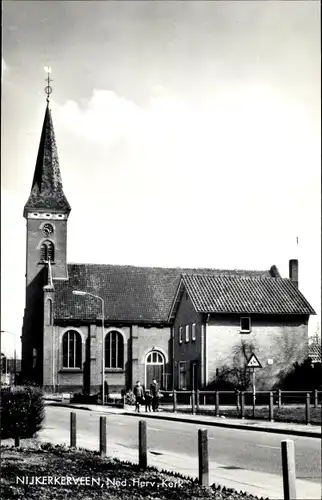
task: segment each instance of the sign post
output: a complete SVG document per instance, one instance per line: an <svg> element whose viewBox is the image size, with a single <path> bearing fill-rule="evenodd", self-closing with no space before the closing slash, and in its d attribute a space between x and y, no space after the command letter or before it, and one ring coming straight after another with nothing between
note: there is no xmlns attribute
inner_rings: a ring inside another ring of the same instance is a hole
<svg viewBox="0 0 322 500"><path fill-rule="evenodd" d="M257 368L261 368L262 366L258 359L257 358L254 353L253 353L249 359L246 366L251 369L252 369L252 376L253 396L253 419L255 416L256 396L256 388L255 369Z"/></svg>
<svg viewBox="0 0 322 500"><path fill-rule="evenodd" d="M255 368L252 369L252 374L253 392L253 418L255 417L255 413L256 397L256 393L255 376Z"/></svg>

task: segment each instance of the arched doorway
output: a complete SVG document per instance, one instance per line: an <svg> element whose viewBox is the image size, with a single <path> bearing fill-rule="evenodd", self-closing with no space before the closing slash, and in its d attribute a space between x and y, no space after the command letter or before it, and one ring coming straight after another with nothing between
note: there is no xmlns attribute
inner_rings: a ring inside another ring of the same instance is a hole
<svg viewBox="0 0 322 500"><path fill-rule="evenodd" d="M145 366L146 364L145 370L146 374L145 381L146 388L149 388L154 378L158 383L160 388L163 388L164 384L164 372L165 362L164 357L162 353L158 351L151 351L147 356Z"/></svg>

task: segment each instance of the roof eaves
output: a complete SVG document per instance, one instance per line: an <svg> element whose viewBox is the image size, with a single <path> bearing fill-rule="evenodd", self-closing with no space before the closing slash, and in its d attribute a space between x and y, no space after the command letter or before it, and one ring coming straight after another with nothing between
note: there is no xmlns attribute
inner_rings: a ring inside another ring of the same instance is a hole
<svg viewBox="0 0 322 500"><path fill-rule="evenodd" d="M174 318L176 314L179 305L181 301L182 296L184 289L184 285L182 275L181 276L180 281L178 285L176 293L172 303L168 317L168 321L171 322Z"/></svg>

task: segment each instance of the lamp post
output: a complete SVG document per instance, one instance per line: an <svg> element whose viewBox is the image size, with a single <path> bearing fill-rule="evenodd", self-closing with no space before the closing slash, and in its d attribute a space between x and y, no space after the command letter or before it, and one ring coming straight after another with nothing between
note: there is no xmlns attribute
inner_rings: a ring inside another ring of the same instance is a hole
<svg viewBox="0 0 322 500"><path fill-rule="evenodd" d="M10 331L5 330L1 330L1 334L4 333L8 333L12 335L13 335L14 341L14 383L16 386L16 337L15 333L14 333ZM6 358L6 377L7 375L7 356Z"/></svg>
<svg viewBox="0 0 322 500"><path fill-rule="evenodd" d="M93 294L89 292L75 290L72 292L74 295L85 296L91 296L101 301L102 309L102 357L101 361L102 365L101 370L102 368L102 405L106 404L105 403L105 355L104 334L104 302L103 298L97 295Z"/></svg>

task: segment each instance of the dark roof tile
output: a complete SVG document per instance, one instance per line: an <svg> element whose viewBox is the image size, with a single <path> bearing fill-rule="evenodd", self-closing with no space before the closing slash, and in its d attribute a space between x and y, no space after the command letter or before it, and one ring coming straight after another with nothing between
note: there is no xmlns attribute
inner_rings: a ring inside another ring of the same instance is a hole
<svg viewBox="0 0 322 500"><path fill-rule="evenodd" d="M72 294L72 290L86 291L102 297L105 302L105 317L115 321L162 323L168 322L168 317L172 302L179 284L182 273L209 273L226 276L270 276L269 271L226 270L206 269L144 267L88 264L68 264L68 270L69 280L54 280L56 293L55 308L55 319L71 319L88 320L100 317L100 302L92 297L76 296Z"/></svg>
<svg viewBox="0 0 322 500"><path fill-rule="evenodd" d="M227 276L209 275L204 274L183 274L182 278L182 282L188 293L197 312L204 313L227 313L250 314L300 314L304 315L315 314L313 309L298 289L296 285L290 280L276 277L242 276Z"/></svg>

